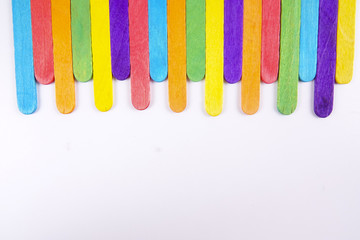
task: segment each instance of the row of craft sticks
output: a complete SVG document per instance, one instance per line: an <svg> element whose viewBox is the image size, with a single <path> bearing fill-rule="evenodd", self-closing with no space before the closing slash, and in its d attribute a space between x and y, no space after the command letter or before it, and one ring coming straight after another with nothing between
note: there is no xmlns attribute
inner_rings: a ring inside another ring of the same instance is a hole
<svg viewBox="0 0 360 240"><path fill-rule="evenodd" d="M146 109L150 102L150 79L157 82L168 79L170 108L175 112L182 112L186 107L186 91L187 77L192 81L201 81L205 76L205 108L210 115L215 116L221 114L223 102L223 88L224 80L229 83L238 83L241 79L241 105L244 112L251 115L258 111L260 99L260 82L272 83L278 80L278 110L284 114L294 113L297 103L297 89L298 81L311 81L315 79L314 110L319 117L326 117L331 113L333 105L334 83L349 83L352 78L353 69L355 34L355 16L356 0L179 0L12 0L13 10L16 75L18 103L20 111L26 114L32 114L37 108L36 80L41 84L49 84L55 81L57 109L64 114L72 112L75 106L75 87L74 78L82 83L93 79L95 105L101 111L108 111L112 106L113 100L112 77L120 80L131 79L131 94L133 106L140 110Z"/></svg>

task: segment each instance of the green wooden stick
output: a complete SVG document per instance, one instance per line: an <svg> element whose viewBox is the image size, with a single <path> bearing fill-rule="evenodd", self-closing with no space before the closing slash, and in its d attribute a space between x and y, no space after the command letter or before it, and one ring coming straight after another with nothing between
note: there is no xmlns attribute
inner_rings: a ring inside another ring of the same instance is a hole
<svg viewBox="0 0 360 240"><path fill-rule="evenodd" d="M287 115L291 114L295 111L297 104L297 98L299 74L299 52L300 28L301 0L282 0L281 23L280 57L279 81L278 86L278 91L277 106L280 113Z"/></svg>
<svg viewBox="0 0 360 240"><path fill-rule="evenodd" d="M188 78L192 81L199 81L203 79L205 74L205 0L186 0L186 17L187 55L187 72Z"/></svg>
<svg viewBox="0 0 360 240"><path fill-rule="evenodd" d="M73 69L75 78L80 82L84 82L89 81L92 77L92 61L91 38L90 11L90 0L71 0L71 17L72 39L73 61Z"/></svg>

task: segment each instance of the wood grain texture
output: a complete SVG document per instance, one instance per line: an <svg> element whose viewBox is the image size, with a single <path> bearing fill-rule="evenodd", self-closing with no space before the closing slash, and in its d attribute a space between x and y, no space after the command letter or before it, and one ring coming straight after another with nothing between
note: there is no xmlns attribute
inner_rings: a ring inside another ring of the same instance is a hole
<svg viewBox="0 0 360 240"><path fill-rule="evenodd" d="M149 63L148 23L148 4L147 0L129 0L129 22L130 44L130 51L131 73L131 93L132 103L135 108L139 110L144 110L149 106L150 102L150 86Z"/></svg>
<svg viewBox="0 0 360 240"><path fill-rule="evenodd" d="M44 84L51 84L54 80L54 72L53 49L52 29L51 4L51 0L31 0L31 9L32 27L33 49L34 65L35 77L39 83Z"/></svg>
<svg viewBox="0 0 360 240"><path fill-rule="evenodd" d="M279 79L278 84L277 107L280 113L288 115L295 111L297 104L297 96L299 76L299 58L300 24L301 2L300 0L282 0L281 23L280 53L280 58Z"/></svg>
<svg viewBox="0 0 360 240"><path fill-rule="evenodd" d="M129 0L110 0L110 20L111 50L112 68L112 72L114 77L119 80L123 80L127 79L130 75L130 57L129 34L129 17L128 12Z"/></svg>
<svg viewBox="0 0 360 240"><path fill-rule="evenodd" d="M223 100L224 62L224 56L223 52L224 44L224 2L215 0L206 0L206 68L205 91L205 108L208 114L212 116L217 116L222 112L223 104Z"/></svg>
<svg viewBox="0 0 360 240"><path fill-rule="evenodd" d="M314 110L317 116L324 118L329 116L333 109L334 90L336 63L336 54L338 10L338 0L320 0L319 17L318 49L317 55L318 59L317 71L315 83L314 104Z"/></svg>
<svg viewBox="0 0 360 240"><path fill-rule="evenodd" d="M54 57L55 93L56 91L56 102L59 112L66 114L71 113L75 107L75 84L73 75L72 58L71 33L71 18L70 14L71 10L70 4L70 0L52 0L51 4L52 12L53 47Z"/></svg>
<svg viewBox="0 0 360 240"><path fill-rule="evenodd" d="M73 61L73 69L74 75L77 80L81 82L85 82L89 81L92 77L93 72L92 59L91 29L90 10L90 0L71 0L71 19L72 39Z"/></svg>
<svg viewBox="0 0 360 240"><path fill-rule="evenodd" d="M95 104L96 108L100 111L104 112L110 110L113 104L113 92L112 77L111 58L110 35L110 28L109 5L109 1L97 0L90 0L91 16L92 45L93 59L93 73Z"/></svg>
<svg viewBox="0 0 360 240"><path fill-rule="evenodd" d="M149 51L150 71L150 75L153 80L157 82L162 82L167 78L168 70L167 40L167 0L148 0L149 28Z"/></svg>
<svg viewBox="0 0 360 240"><path fill-rule="evenodd" d="M280 24L281 0L262 0L262 28L261 65L261 77L262 81L268 84L272 83L276 81L278 77L279 65L280 31Z"/></svg>
<svg viewBox="0 0 360 240"><path fill-rule="evenodd" d="M205 36L206 38L205 29L205 18L206 20L205 11L206 7L205 0L186 0L186 45L187 52L186 56L187 60L187 75L190 80L196 82L200 81L204 78L205 74Z"/></svg>
<svg viewBox="0 0 360 240"><path fill-rule="evenodd" d="M30 0L12 0L13 27L14 39L15 61L16 88L17 96L17 102L19 110L24 114L31 114L35 112L37 108L37 93L36 84L34 76L33 53L31 22L31 9Z"/></svg>
<svg viewBox="0 0 360 240"><path fill-rule="evenodd" d="M353 75L354 62L355 46L355 24L356 4L356 0L339 0L338 11L338 18L337 41L337 52L336 75L336 82L340 84L346 84L351 82Z"/></svg>
<svg viewBox="0 0 360 240"><path fill-rule="evenodd" d="M299 74L300 80L307 82L311 81L316 77L317 59L318 35L319 9L319 0L301 0L301 16L300 39L300 51Z"/></svg>
<svg viewBox="0 0 360 240"><path fill-rule="evenodd" d="M249 115L254 114L258 111L259 107L260 97L260 84L261 78L260 74L261 64L261 50L262 6L262 0L244 0L244 19L243 54L243 72L241 90L241 106L244 112Z"/></svg>
<svg viewBox="0 0 360 240"><path fill-rule="evenodd" d="M240 81L242 74L242 66L243 26L243 0L225 0L224 5L224 69L224 76L225 80L229 83L235 83Z"/></svg>
<svg viewBox="0 0 360 240"><path fill-rule="evenodd" d="M182 112L186 107L187 102L186 85L187 80L186 75L186 20L185 16L186 12L186 4L185 0L168 0L168 52L169 70L168 77L169 99L170 108L175 112Z"/></svg>

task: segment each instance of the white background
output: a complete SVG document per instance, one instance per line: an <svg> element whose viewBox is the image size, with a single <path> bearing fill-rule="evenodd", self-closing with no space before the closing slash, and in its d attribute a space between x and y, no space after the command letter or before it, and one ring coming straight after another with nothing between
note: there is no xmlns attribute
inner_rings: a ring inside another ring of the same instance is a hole
<svg viewBox="0 0 360 240"><path fill-rule="evenodd" d="M284 116L276 111L276 85L262 85L260 110L255 116L246 116L239 109L239 85L225 85L224 111L218 118L209 117L204 110L204 82L188 84L188 107L184 113L176 114L170 111L167 102L167 83L151 83L152 99L149 109L142 112L134 110L130 103L130 82L114 81L115 105L108 113L100 113L94 108L92 82L76 85L77 107L70 116L57 113L54 95L54 85L38 86L39 108L34 115L24 116L17 110L15 88L11 6L9 0L1 0L0 5L1 36L0 68L1 72L0 101L0 240L96 240L100 239L149 240L264 240L360 240L360 31L357 31L355 70L353 81L350 85L336 85L334 113L327 119L318 119L313 112L313 83L299 83L299 106L292 116ZM360 16L358 10L356 26L360 26Z"/></svg>

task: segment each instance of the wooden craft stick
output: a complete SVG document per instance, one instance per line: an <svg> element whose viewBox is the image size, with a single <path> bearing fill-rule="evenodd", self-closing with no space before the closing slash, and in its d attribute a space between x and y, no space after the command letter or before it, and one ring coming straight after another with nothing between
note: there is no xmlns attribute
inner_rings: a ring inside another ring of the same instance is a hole
<svg viewBox="0 0 360 240"><path fill-rule="evenodd" d="M280 55L280 59L279 80L278 87L277 106L280 113L288 115L295 111L297 104L297 95L299 75L299 49L300 27L301 0L282 0L281 21Z"/></svg>
<svg viewBox="0 0 360 240"><path fill-rule="evenodd" d="M54 63L55 86L56 96L56 102L58 110L62 113L65 114L71 113L75 107L75 86L73 74L72 61L71 32L70 0L51 0L52 16L53 43Z"/></svg>
<svg viewBox="0 0 360 240"><path fill-rule="evenodd" d="M206 69L205 92L205 107L208 114L212 116L217 116L222 112L223 104L223 99L224 59L223 55L224 39L224 2L215 0L206 0Z"/></svg>
<svg viewBox="0 0 360 240"><path fill-rule="evenodd" d="M206 36L205 31L205 11L206 7L205 4L205 0L186 0L186 47L187 51L186 55L187 75L190 80L195 82L200 81L204 78L205 74L205 46L206 42L205 40Z"/></svg>
<svg viewBox="0 0 360 240"><path fill-rule="evenodd" d="M185 0L168 0L168 46L169 68L168 85L169 83L169 100L170 108L175 112L182 112L186 107L187 101L186 90L186 80L187 82L186 73L186 18L185 20L186 9Z"/></svg>
<svg viewBox="0 0 360 240"><path fill-rule="evenodd" d="M53 49L52 29L51 4L51 0L31 0L31 9L32 27L33 49L34 65L35 77L39 83L44 84L51 84L54 80L54 72Z"/></svg>
<svg viewBox="0 0 360 240"><path fill-rule="evenodd" d="M128 10L129 0L110 0L110 22L111 44L112 73L114 77L119 80L123 80L127 79L130 75L130 59L129 36L129 19Z"/></svg>
<svg viewBox="0 0 360 240"><path fill-rule="evenodd" d="M261 49L262 6L262 0L244 0L244 29L243 52L243 72L241 90L241 98L242 108L245 113L250 115L254 114L258 111L260 99L260 81Z"/></svg>
<svg viewBox="0 0 360 240"><path fill-rule="evenodd" d="M319 0L301 0L301 16L300 39L300 51L299 74L300 80L307 82L312 80L316 77L317 59L318 33L319 11Z"/></svg>
<svg viewBox="0 0 360 240"><path fill-rule="evenodd" d="M157 82L165 81L168 73L168 66L167 43L167 0L148 0L149 28L149 51L150 71L150 75L153 80Z"/></svg>
<svg viewBox="0 0 360 240"><path fill-rule="evenodd" d="M262 0L262 29L261 66L261 77L262 81L268 84L272 83L276 81L278 77L279 65L280 29L280 24L281 0Z"/></svg>
<svg viewBox="0 0 360 240"><path fill-rule="evenodd" d="M235 83L241 80L242 72L242 66L243 26L243 0L225 0L224 7L224 71L224 76L225 80L229 83Z"/></svg>
<svg viewBox="0 0 360 240"><path fill-rule="evenodd" d="M354 56L355 51L354 47L355 43L355 22L356 4L356 0L339 0L338 10L337 43L337 49L336 72L336 82L340 84L346 84L351 82L353 76Z"/></svg>
<svg viewBox="0 0 360 240"><path fill-rule="evenodd" d="M149 64L149 54L148 31L148 0L129 0L129 22L130 44L130 51L131 73L131 91L132 103L135 108L139 110L144 110L149 106L150 102L150 87Z"/></svg>
<svg viewBox="0 0 360 240"><path fill-rule="evenodd" d="M73 67L74 75L77 80L81 82L85 82L89 81L92 77L93 72L92 63L91 35L90 5L90 0L71 0L71 19L72 39L73 61Z"/></svg>
<svg viewBox="0 0 360 240"><path fill-rule="evenodd" d="M334 88L336 64L336 54L338 10L338 0L320 0L319 22L318 49L317 55L318 59L317 72L315 82L314 105L314 110L317 116L324 118L329 116L333 109Z"/></svg>
<svg viewBox="0 0 360 240"><path fill-rule="evenodd" d="M112 77L111 58L110 35L110 26L109 5L109 1L99 0L90 0L91 18L92 43L93 61L93 75L94 85L95 105L98 110L104 112L110 110L112 106L113 102L113 92Z"/></svg>
<svg viewBox="0 0 360 240"><path fill-rule="evenodd" d="M31 23L31 9L30 0L12 0L13 24L14 41L15 59L16 90L17 92L17 102L19 110L24 114L31 114L37 110L37 93L36 84L34 76L33 53Z"/></svg>

